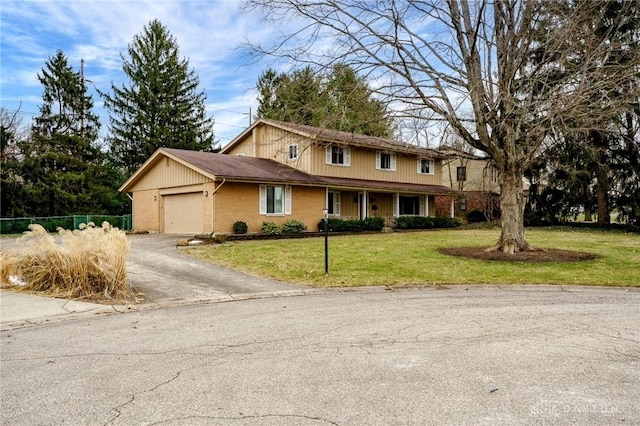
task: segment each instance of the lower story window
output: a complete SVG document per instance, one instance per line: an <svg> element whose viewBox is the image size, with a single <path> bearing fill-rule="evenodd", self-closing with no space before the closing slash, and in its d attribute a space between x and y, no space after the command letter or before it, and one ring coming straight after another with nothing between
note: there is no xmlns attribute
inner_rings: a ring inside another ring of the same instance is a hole
<svg viewBox="0 0 640 426"><path fill-rule="evenodd" d="M420 215L420 196L399 196L399 215Z"/></svg>
<svg viewBox="0 0 640 426"><path fill-rule="evenodd" d="M279 186L267 186L267 214L283 214L283 187Z"/></svg>
<svg viewBox="0 0 640 426"><path fill-rule="evenodd" d="M467 201L466 197L461 197L460 202L460 210L462 211L466 211L467 209Z"/></svg>
<svg viewBox="0 0 640 426"><path fill-rule="evenodd" d="M291 186L260 185L260 214L271 214L276 215L291 214Z"/></svg>

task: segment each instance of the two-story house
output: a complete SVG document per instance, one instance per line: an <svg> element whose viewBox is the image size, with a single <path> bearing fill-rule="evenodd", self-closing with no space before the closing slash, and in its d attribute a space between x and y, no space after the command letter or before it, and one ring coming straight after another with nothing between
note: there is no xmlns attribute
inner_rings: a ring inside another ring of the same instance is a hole
<svg viewBox="0 0 640 426"><path fill-rule="evenodd" d="M442 185L442 153L392 140L264 119L260 119L247 128L217 154L183 150L159 148L119 189L131 194L133 202L133 229L169 233L200 234L230 234L236 221L246 221L250 232L260 232L264 221L281 224L290 219L300 220L314 231L326 208L330 216L344 218L384 217L390 227L394 218L403 215L435 216L435 196L449 197L451 215L458 191Z"/></svg>

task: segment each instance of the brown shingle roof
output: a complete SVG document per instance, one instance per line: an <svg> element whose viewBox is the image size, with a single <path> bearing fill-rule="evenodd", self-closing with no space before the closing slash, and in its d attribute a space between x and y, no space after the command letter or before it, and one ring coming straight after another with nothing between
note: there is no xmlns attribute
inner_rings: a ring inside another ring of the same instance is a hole
<svg viewBox="0 0 640 426"><path fill-rule="evenodd" d="M442 185L430 185L345 178L318 176L311 175L281 163L269 159L239 156L169 148L161 148L133 175L122 186L119 190L126 191L145 173L144 169L156 163L161 154L177 160L205 175L213 179L220 178L242 181L288 183L315 186L329 186L354 189L364 189L372 191L390 191L415 192L450 195L458 192Z"/></svg>
<svg viewBox="0 0 640 426"><path fill-rule="evenodd" d="M368 180L346 178L330 177L318 177L325 184L329 186L359 189L365 189L371 191L381 191L415 192L448 195L453 195L458 193L459 191L453 189L442 185L430 185L396 182L391 182Z"/></svg>
<svg viewBox="0 0 640 426"><path fill-rule="evenodd" d="M344 178L310 175L281 163L268 159L220 154L165 148L163 150L204 171L218 177L257 181L270 181L300 183L315 185L329 185L338 187L359 188L373 190L380 190L418 192L428 192L446 194L453 194L458 192L442 185L431 185Z"/></svg>
<svg viewBox="0 0 640 426"><path fill-rule="evenodd" d="M429 149L395 140L384 138L352 133L300 124L286 122L262 118L257 121L221 151L225 152L241 140L244 135L251 129L261 125L268 125L298 134L321 143L333 143L350 146L355 146L366 148L396 152L401 152L423 156L426 158L445 158L446 156L435 150Z"/></svg>
<svg viewBox="0 0 640 426"><path fill-rule="evenodd" d="M263 123L301 133L310 138L323 142L329 142L348 145L375 149L388 150L396 152L403 152L427 156L431 158L440 158L443 154L433 150L391 139L352 133L300 124L277 121L278 120L262 119Z"/></svg>
<svg viewBox="0 0 640 426"><path fill-rule="evenodd" d="M318 178L288 166L269 159L250 157L235 156L187 150L163 148L162 151L176 157L206 173L221 178L236 178L246 180L273 181L284 182L309 183L316 183Z"/></svg>

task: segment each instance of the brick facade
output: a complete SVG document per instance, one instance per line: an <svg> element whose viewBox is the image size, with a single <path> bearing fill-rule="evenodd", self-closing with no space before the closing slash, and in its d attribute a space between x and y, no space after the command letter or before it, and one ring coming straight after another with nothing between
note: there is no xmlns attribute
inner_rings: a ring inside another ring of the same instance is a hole
<svg viewBox="0 0 640 426"><path fill-rule="evenodd" d="M495 193L490 193L482 191L469 191L455 199L455 217L465 217L467 213L473 210L477 210L487 213L491 219L499 217L499 195ZM450 211L450 197L435 196L436 212L436 216L448 216ZM466 198L466 209L462 209L463 197Z"/></svg>
<svg viewBox="0 0 640 426"><path fill-rule="evenodd" d="M317 224L322 218L325 201L325 188L292 186L291 197L292 195L291 214L283 215L265 215L259 213L259 184L226 182L216 192L214 197L214 234L227 234L233 232L233 224L238 221L246 222L250 233L261 232L263 222L271 222L280 225L291 219L295 219L304 223L309 230L316 230Z"/></svg>

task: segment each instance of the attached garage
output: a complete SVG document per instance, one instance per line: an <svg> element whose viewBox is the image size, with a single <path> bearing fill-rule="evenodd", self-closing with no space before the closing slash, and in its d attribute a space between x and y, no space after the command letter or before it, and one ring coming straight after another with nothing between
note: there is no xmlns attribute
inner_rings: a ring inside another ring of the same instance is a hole
<svg viewBox="0 0 640 426"><path fill-rule="evenodd" d="M191 193L177 194L163 196L163 229L164 233L177 234L190 234L195 235L203 232L204 226L203 216L204 208L204 198L202 192L195 192Z"/></svg>
<svg viewBox="0 0 640 426"><path fill-rule="evenodd" d="M259 232L265 219L279 224L293 218L315 225L324 206L325 190L323 186L317 186L317 178L270 159L248 157L166 148L160 148L121 186L120 191L129 193L132 200L133 230L186 235L204 235L232 233L235 221L245 221L249 226L250 232ZM269 185L282 188L285 195L282 213L270 216L261 210L260 188ZM292 206L291 199L293 194L301 202Z"/></svg>

